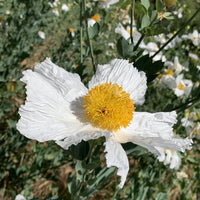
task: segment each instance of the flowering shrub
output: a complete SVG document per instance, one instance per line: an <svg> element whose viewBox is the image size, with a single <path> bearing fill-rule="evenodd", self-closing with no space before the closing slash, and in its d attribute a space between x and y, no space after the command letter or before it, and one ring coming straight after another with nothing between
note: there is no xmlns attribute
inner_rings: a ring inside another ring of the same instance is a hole
<svg viewBox="0 0 200 200"><path fill-rule="evenodd" d="M0 73L1 108L0 113L1 147L0 198L5 199L73 199L198 199L199 171L199 106L200 88L199 84L200 72L199 52L200 48L199 11L199 1L145 0L132 1L126 0L88 1L84 0L68 1L27 1L9 0L0 2Z"/></svg>

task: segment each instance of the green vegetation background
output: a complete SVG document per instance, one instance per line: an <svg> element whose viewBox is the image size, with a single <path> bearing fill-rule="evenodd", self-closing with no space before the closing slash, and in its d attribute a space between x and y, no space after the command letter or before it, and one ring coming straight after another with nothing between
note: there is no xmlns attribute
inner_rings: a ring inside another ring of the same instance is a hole
<svg viewBox="0 0 200 200"><path fill-rule="evenodd" d="M85 169L82 162L78 160L73 146L68 152L62 149L53 142L38 143L22 136L16 129L16 123L19 119L18 110L19 106L24 103L25 97L24 85L20 81L23 70L34 67L35 63L43 61L45 57L51 57L52 61L67 70L79 73L84 83L87 84L93 73L91 60L88 54L88 46L85 34L83 43L84 64L80 65L79 14L79 8L78 1L67 1L61 0L58 6L60 17L54 15L48 1L40 0L8 0L0 2L0 19L1 23L0 30L0 199L14 199L17 194L22 193L26 198L35 199L72 199L77 188L76 181L77 176L81 181ZM129 154L130 170L123 190L115 189L119 181L114 168L107 170L105 166L105 159L103 151L103 139L95 142L96 147L91 159L91 165L86 169L91 172L85 179L89 183L83 183L82 194L86 199L154 199L158 200L165 199L200 199L199 191L200 191L200 154L199 140L194 140L193 150L180 155L182 159L182 165L180 170L188 174L188 178L178 179L176 170L171 170L144 149L130 144ZM120 36L115 34L114 30L119 21L119 7L126 8L130 1L124 0L107 10L101 10L97 8L88 7L87 17L91 17L97 13L101 15L100 28L100 35L92 41L94 50L95 62L103 65L112 59L120 56L116 48L112 49L107 45L110 41L116 44ZM164 111L167 105L175 102L180 103L171 91L167 90L161 93L161 89L149 85L144 106L137 109L151 112ZM196 11L197 1L185 0L180 0L177 6L184 6L184 16L181 20L177 19L172 22L163 25L163 29L166 33L175 31ZM193 29L200 31L199 14L186 29L185 34ZM62 11L61 6L65 2L70 8L69 12ZM38 35L38 31L45 31L46 39L42 40ZM182 136L187 137L184 129L180 127L179 131ZM135 10L137 19L140 15L139 7ZM70 27L74 29L75 37L69 32ZM85 149L88 145L83 144ZM87 185L88 190L84 189ZM9 9L10 13L6 13ZM78 66L77 68L71 66Z"/></svg>

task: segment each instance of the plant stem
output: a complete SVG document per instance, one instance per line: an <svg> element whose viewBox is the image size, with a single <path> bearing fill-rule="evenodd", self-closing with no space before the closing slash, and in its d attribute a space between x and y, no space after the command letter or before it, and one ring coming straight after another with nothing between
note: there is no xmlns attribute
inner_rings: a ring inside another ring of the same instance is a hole
<svg viewBox="0 0 200 200"><path fill-rule="evenodd" d="M145 35L144 33L143 33L137 43L134 48L134 51L136 51L139 46Z"/></svg>
<svg viewBox="0 0 200 200"><path fill-rule="evenodd" d="M83 47L82 42L83 32L83 28L82 25L83 27L82 20L82 2L80 2L80 50L81 64L83 63Z"/></svg>
<svg viewBox="0 0 200 200"><path fill-rule="evenodd" d="M89 30L88 23L87 19L85 20L86 28L86 32L89 45L91 56L93 68L93 72L95 73L96 71L96 67L94 58L93 49L89 34ZM86 8L86 0L83 0L83 4L84 12L85 14Z"/></svg>
<svg viewBox="0 0 200 200"><path fill-rule="evenodd" d="M130 27L131 32L130 34L131 40L132 45L133 43L133 26L134 14L135 0L132 0L131 9L131 29Z"/></svg>
<svg viewBox="0 0 200 200"><path fill-rule="evenodd" d="M151 58L155 57L155 56L165 48L177 35L189 24L198 13L200 11L200 7L191 17L177 32L161 47L160 48Z"/></svg>

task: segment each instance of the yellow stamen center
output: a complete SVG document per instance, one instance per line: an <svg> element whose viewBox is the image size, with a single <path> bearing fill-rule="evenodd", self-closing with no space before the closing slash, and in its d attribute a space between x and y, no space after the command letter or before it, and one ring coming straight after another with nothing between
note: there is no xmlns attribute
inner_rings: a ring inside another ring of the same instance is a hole
<svg viewBox="0 0 200 200"><path fill-rule="evenodd" d="M158 76L159 80L163 75L164 74L159 74Z"/></svg>
<svg viewBox="0 0 200 200"><path fill-rule="evenodd" d="M123 127L127 127L130 123L133 117L133 113L135 110L135 108L132 100L127 92L123 91L123 88L116 84L109 83L105 83L101 84L89 90L87 94L84 98L84 106L87 116L88 120L89 119L93 126L98 127L104 130L115 131Z"/></svg>
<svg viewBox="0 0 200 200"><path fill-rule="evenodd" d="M101 21L100 20L100 15L98 14L96 14L91 18L97 22Z"/></svg>
<svg viewBox="0 0 200 200"><path fill-rule="evenodd" d="M166 70L166 74L169 75L173 75L174 74L173 70Z"/></svg>
<svg viewBox="0 0 200 200"><path fill-rule="evenodd" d="M69 30L71 33L75 31L74 30L73 28L69 28Z"/></svg>
<svg viewBox="0 0 200 200"><path fill-rule="evenodd" d="M177 87L178 89L183 90L185 89L185 85L183 83L179 83L179 85Z"/></svg>
<svg viewBox="0 0 200 200"><path fill-rule="evenodd" d="M129 36L131 32L130 29L126 31L129 33Z"/></svg>

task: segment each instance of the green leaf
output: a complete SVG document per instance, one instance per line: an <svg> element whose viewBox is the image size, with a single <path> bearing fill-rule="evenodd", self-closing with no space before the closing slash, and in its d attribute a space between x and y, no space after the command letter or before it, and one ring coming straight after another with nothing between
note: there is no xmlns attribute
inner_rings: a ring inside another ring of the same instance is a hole
<svg viewBox="0 0 200 200"><path fill-rule="evenodd" d="M155 20L157 16L157 11L155 10L153 10L151 14L151 22Z"/></svg>
<svg viewBox="0 0 200 200"><path fill-rule="evenodd" d="M129 42L122 37L117 41L117 48L118 52L122 57L127 58L127 57L131 57L134 55L133 48L134 50L134 46L133 44L129 44Z"/></svg>
<svg viewBox="0 0 200 200"><path fill-rule="evenodd" d="M164 14L164 18L166 18L168 20L173 20L174 19L174 15L173 17L171 12L165 12Z"/></svg>
<svg viewBox="0 0 200 200"><path fill-rule="evenodd" d="M86 170L83 166L83 162L85 161L81 162L83 161L78 161L76 164L75 168L76 170L76 175L78 180L82 181L84 177L84 172L85 174Z"/></svg>
<svg viewBox="0 0 200 200"><path fill-rule="evenodd" d="M74 158L78 159L79 160L84 160L88 154L90 147L89 148L89 143L85 141L82 141L82 142L76 145L72 145L70 148L70 152Z"/></svg>
<svg viewBox="0 0 200 200"><path fill-rule="evenodd" d="M144 56L143 56L137 60L136 61L134 64L134 65L137 69L145 72L146 73L148 82L152 81L156 78L158 74L164 66L164 64L161 60L153 62L152 58L150 57L148 56L150 55L146 55Z"/></svg>
<svg viewBox="0 0 200 200"><path fill-rule="evenodd" d="M150 21L147 15L144 15L142 19L141 28L142 29L149 26L150 25Z"/></svg>
<svg viewBox="0 0 200 200"><path fill-rule="evenodd" d="M150 4L149 0L141 0L141 3L145 8L147 12L150 6Z"/></svg>
<svg viewBox="0 0 200 200"><path fill-rule="evenodd" d="M98 35L100 27L98 23L96 22L94 25L88 28L89 35L90 39L92 39L96 37Z"/></svg>
<svg viewBox="0 0 200 200"><path fill-rule="evenodd" d="M156 8L157 12L162 12L164 9L165 5L162 0L156 0Z"/></svg>

